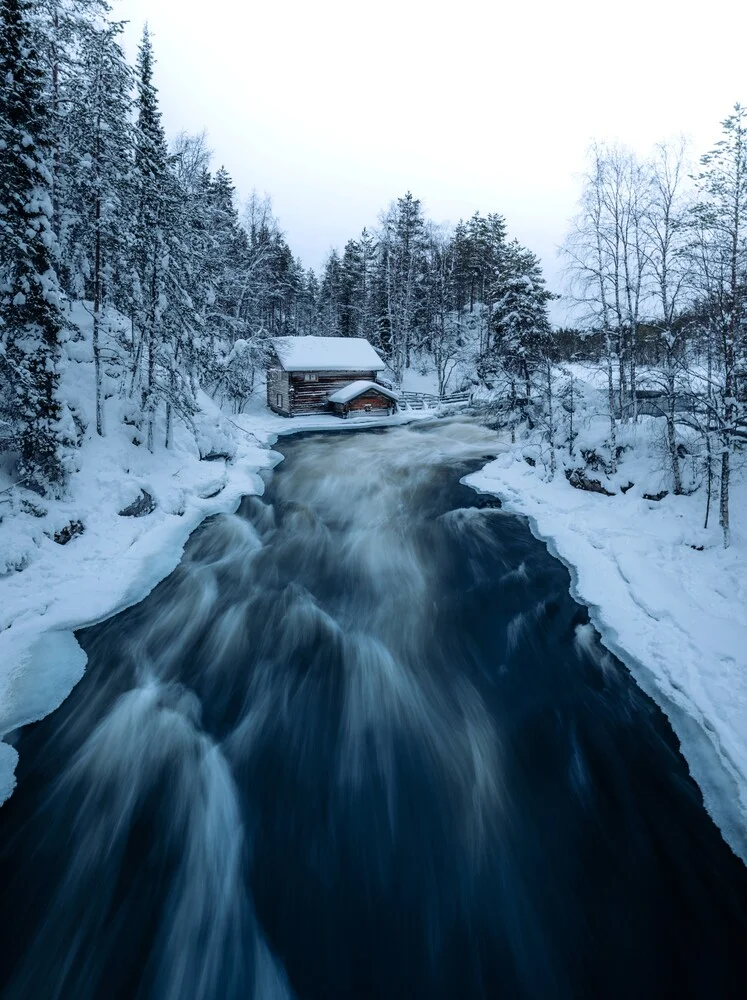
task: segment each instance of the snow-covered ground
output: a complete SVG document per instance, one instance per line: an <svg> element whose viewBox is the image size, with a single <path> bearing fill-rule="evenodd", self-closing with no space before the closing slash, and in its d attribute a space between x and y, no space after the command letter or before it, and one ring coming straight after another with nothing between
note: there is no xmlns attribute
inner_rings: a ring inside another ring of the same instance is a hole
<svg viewBox="0 0 747 1000"><path fill-rule="evenodd" d="M89 433L76 456L79 469L71 477L68 497L51 503L26 495L24 507L17 501L0 505L0 734L4 738L22 725L45 716L62 702L82 675L86 658L73 636L73 629L100 620L144 598L178 563L189 534L207 515L234 510L244 494L261 492L263 484L258 472L281 458L266 447L266 442L238 430L229 436L219 413L206 398L203 418L204 444L211 429L215 432L216 450L230 448L231 460L201 461L194 439L184 430L177 430L172 449L158 448L154 454L132 444L121 424L103 439ZM17 753L8 742L0 742L0 803L12 792ZM155 499L155 510L143 517L120 516L118 512L142 495L144 489ZM85 530L62 546L53 536L72 522L80 522Z"/></svg>
<svg viewBox="0 0 747 1000"><path fill-rule="evenodd" d="M527 516L534 531L571 570L574 596L587 606L605 645L627 664L640 684L664 710L678 736L692 774L702 790L709 811L734 851L747 861L747 482L742 475L734 483L732 499L732 546L724 551L716 510L712 510L710 527L705 531L703 490L689 497L669 495L658 501L643 499L644 492L655 496L667 485L662 474L658 422L645 417L632 432L638 437L636 451L624 454L616 476L593 473L614 497L572 488L560 470L551 482L540 460L534 467L525 461L526 445L507 446L505 453L466 480L471 487L500 496L506 509ZM619 488L635 483L625 494Z"/></svg>

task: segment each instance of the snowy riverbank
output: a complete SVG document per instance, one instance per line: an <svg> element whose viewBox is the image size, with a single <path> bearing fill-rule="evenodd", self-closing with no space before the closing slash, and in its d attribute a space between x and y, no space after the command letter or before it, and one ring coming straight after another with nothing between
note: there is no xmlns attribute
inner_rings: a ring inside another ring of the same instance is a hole
<svg viewBox="0 0 747 1000"><path fill-rule="evenodd" d="M747 542L743 512L747 512L747 483L735 487L734 545L724 552L717 525L704 532L699 497L667 497L657 502L642 498L656 487L644 458L628 459L610 485L617 495L608 497L571 488L560 472L552 482L524 461L522 446L506 447L506 453L466 480L475 489L500 495L506 508L528 517L534 531L571 568L575 598L586 604L606 646L628 665L640 684L667 712L711 813L735 851L747 859ZM26 568L0 577L0 735L54 711L83 674L86 659L72 635L75 629L110 616L145 597L178 563L188 536L206 516L236 509L242 495L263 492L261 472L282 458L271 446L284 434L323 430L349 430L408 422L431 414L408 413L380 420L369 417L345 421L329 416L283 419L257 406L249 414L227 417L205 399L200 449L232 456L205 462L190 434L177 435L172 448L151 453L130 443L123 430L105 439L87 436L67 500L45 505L45 516L6 507L0 530L0 551ZM12 792L17 756L10 743L0 743L0 802ZM141 518L118 515L144 489L156 500L153 512ZM85 525L84 533L63 546L53 541L54 534L76 519ZM625 494L618 489L632 478L638 482Z"/></svg>
<svg viewBox="0 0 747 1000"><path fill-rule="evenodd" d="M171 449L159 448L153 453L133 445L122 424L104 439L90 433L76 455L78 469L72 476L65 500L39 502L32 511L27 503L7 502L0 510L0 697L0 737L11 741L0 743L0 804L14 791L17 754L12 745L12 732L58 708L84 673L86 659L73 634L74 630L109 617L142 599L177 566L190 533L209 515L234 511L245 494L262 494L264 485L259 473L283 458L270 447L283 434L322 430L341 430L407 422L428 414L403 414L380 421L369 417L341 421L334 416L306 417L289 420L259 409L248 415L226 417L204 396L199 446L186 428L177 428ZM124 517L117 513L142 495L143 490L152 497L156 508L144 517ZM75 521L84 526L83 533L61 546L53 536ZM224 456L201 461L200 453Z"/></svg>
<svg viewBox="0 0 747 1000"><path fill-rule="evenodd" d="M654 485L644 459L622 464L614 482L606 483L616 494L609 497L572 488L560 472L552 481L544 481L540 467L532 467L523 460L521 447L515 447L465 480L472 488L500 496L506 509L527 516L534 532L571 569L574 596L587 606L605 645L628 665L641 687L663 708L678 736L692 774L702 790L708 810L735 852L747 861L747 482L735 484L733 499L734 523L732 547L724 551L716 517L707 531L703 529L703 498L667 496L659 502L642 498ZM632 478L637 483L624 494L618 489Z"/></svg>
<svg viewBox="0 0 747 1000"><path fill-rule="evenodd" d="M179 434L171 450L159 449L153 454L114 437L87 439L78 455L80 470L71 477L69 493L65 500L40 504L35 514L24 509L4 510L0 533L0 548L7 563L0 585L0 735L6 736L22 725L45 716L63 701L85 670L85 656L72 635L74 629L105 618L143 599L178 563L189 535L206 516L235 509L244 494L262 492L263 485L258 473L279 458L248 434L235 434L232 460L200 461L195 444ZM17 754L5 741L0 744L0 803L12 792ZM155 510L143 517L122 517L118 512L142 494L145 489L155 501ZM52 537L72 521L84 525L83 533L61 546ZM22 568L14 570L7 564L12 558ZM217 426L221 415L212 413Z"/></svg>

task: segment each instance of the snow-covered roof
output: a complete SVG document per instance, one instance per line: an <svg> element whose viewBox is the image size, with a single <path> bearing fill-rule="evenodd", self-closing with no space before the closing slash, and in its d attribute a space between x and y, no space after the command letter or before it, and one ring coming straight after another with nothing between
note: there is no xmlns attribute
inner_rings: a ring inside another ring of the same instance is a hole
<svg viewBox="0 0 747 1000"><path fill-rule="evenodd" d="M274 337L271 342L285 371L382 371L386 366L367 340L363 338L300 336Z"/></svg>
<svg viewBox="0 0 747 1000"><path fill-rule="evenodd" d="M328 398L330 402L337 403L346 403L367 391L374 390L384 396L396 401L399 398L395 392L378 383L367 380L357 380L334 392Z"/></svg>

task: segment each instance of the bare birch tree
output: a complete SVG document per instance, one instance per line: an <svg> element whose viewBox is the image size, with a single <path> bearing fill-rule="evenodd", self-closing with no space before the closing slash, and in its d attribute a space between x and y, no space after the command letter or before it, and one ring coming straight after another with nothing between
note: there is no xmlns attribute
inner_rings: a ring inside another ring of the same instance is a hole
<svg viewBox="0 0 747 1000"><path fill-rule="evenodd" d="M686 143L682 140L675 144L657 146L650 166L650 194L643 220L649 246L648 253L654 286L653 291L658 315L655 321L663 351L663 360L656 378L664 393L667 447L674 494L682 494L682 480L675 423L678 401L688 386L682 384L686 365L685 350L685 326L681 315L692 293L692 256L690 250L692 234L684 190L686 178Z"/></svg>
<svg viewBox="0 0 747 1000"><path fill-rule="evenodd" d="M621 371L619 351L619 323L613 328L620 314L619 295L619 258L614 230L610 233L605 186L605 162L603 149L595 146L591 152L591 166L585 177L579 211L561 251L566 263L566 271L574 293L575 303L581 310L581 321L586 327L601 333L604 345L604 360L606 375L611 469L616 472L617 442L615 386L615 370Z"/></svg>

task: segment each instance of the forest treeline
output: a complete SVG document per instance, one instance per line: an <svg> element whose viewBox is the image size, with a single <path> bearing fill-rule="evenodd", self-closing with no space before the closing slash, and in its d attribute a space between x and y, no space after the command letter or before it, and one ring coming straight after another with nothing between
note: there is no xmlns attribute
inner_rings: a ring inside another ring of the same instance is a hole
<svg viewBox="0 0 747 1000"><path fill-rule="evenodd" d="M478 214L452 231L426 221L420 202L409 193L392 204L376 227L347 242L342 253L332 252L318 277L294 256L273 214L270 200L253 195L240 213L228 170L214 169L204 135L181 135L168 147L153 79L154 51L146 27L134 67L128 66L121 45L122 25L110 19L108 6L100 0L1 0L0 78L7 81L0 94L2 297L2 352L0 356L0 402L6 443L19 451L19 476L34 489L53 490L65 479L65 454L74 444L80 414L58 392L64 340L72 336L65 302L82 299L91 305L96 376L96 430L105 434L101 369L122 368L118 385L132 404L126 417L151 449L160 413L168 445L175 419L190 420L200 386L237 410L245 403L265 362L269 337L293 333L367 337L382 352L398 380L416 351L433 358L442 388L475 337L481 357L489 356L500 314L515 309L511 290L536 323L546 325L546 293L537 258L508 237L502 216ZM106 317L111 306L130 322L113 347Z"/></svg>
<svg viewBox="0 0 747 1000"><path fill-rule="evenodd" d="M618 425L637 420L643 395L655 392L666 429L666 471L675 494L699 485L683 477L682 462L696 452L698 473L717 503L726 543L729 535L729 482L744 436L747 267L747 121L739 105L723 124L721 138L693 171L682 145L661 146L645 161L620 146L593 146L577 217L562 249L574 309L572 327L554 331L548 319L549 293L536 255L509 236L503 215L478 213L451 228L428 220L419 200L408 192L328 258L318 276L294 256L267 199L252 195L240 210L230 173L214 167L204 135L181 135L169 146L159 110L152 41L145 29L134 68L128 65L121 46L122 29L102 0L0 0L0 428L0 444L15 462L16 480L39 492L61 492L74 448L86 431L82 409L59 389L69 357L68 342L82 336L70 321L69 303L84 301L91 316L95 389L95 431L106 434L104 398L115 390L123 403L115 412L132 426L133 439L152 449L159 434L168 446L176 419L191 424L202 388L234 411L246 405L266 360L269 338L281 333L367 337L383 354L397 382L412 363L431 368L441 392L458 378L482 389L494 419L518 435L538 435L549 452L548 473L555 474L562 450L573 451L577 389L569 362L583 360L604 373L608 468L613 472L620 455Z"/></svg>

